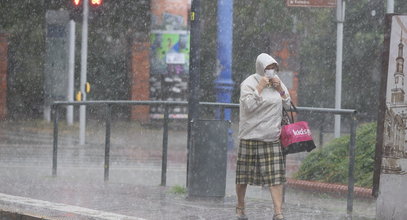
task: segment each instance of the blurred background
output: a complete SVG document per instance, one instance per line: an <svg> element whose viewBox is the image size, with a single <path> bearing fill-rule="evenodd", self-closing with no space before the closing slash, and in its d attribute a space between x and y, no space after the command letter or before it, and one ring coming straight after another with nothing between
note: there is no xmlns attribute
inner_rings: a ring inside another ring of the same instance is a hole
<svg viewBox="0 0 407 220"><path fill-rule="evenodd" d="M136 97L132 80L136 71L133 65L144 61L135 52L140 45L148 46L149 67L144 70L149 76L148 82L143 81L149 88L149 100L185 100L185 84L175 88L172 97L170 93L164 92L173 88L165 88L166 81L160 85L160 78L165 73L180 76L179 82L185 82L188 73L189 33L188 18L187 14L190 9L190 1L141 0L137 1L127 0L104 0L102 5L96 9L90 7L88 53L88 81L91 85L91 91L87 96L87 100L130 100ZM269 53L277 59L280 64L280 71L286 73L293 98L299 106L334 108L335 90L336 8L287 7L286 1L250 0L235 0L233 7L233 56L232 67L233 89L232 102L238 102L239 86L243 79L255 71L254 64L257 55L262 52ZM2 49L2 60L6 59L6 86L2 85L1 92L7 101L0 106L8 112L1 117L10 119L33 118L42 118L44 102L44 75L46 51L46 21L45 17L47 10L67 10L76 21L76 36L75 91L79 90L81 22L81 11L73 8L71 0L26 0L22 1L0 0L0 29L2 45L7 44L8 50ZM346 14L344 26L342 108L358 109L360 121L374 121L377 116L379 80L384 27L385 1L377 0L361 0L359 1L346 1ZM201 101L216 101L216 92L214 82L218 74L216 53L217 7L217 0L201 1L202 18L201 36ZM181 47L177 52L186 54L185 63L160 65L161 58L178 43ZM112 116L123 119L131 118L130 107L114 107ZM407 12L407 1L395 1L395 13ZM101 113L91 107L87 110L94 113L88 117L99 117ZM149 109L151 114L159 109ZM180 114L186 110L180 109ZM325 120L329 123L334 120Z"/></svg>
<svg viewBox="0 0 407 220"><path fill-rule="evenodd" d="M67 100L68 42L68 20L76 21L73 93L80 92L81 76L81 39L83 27L81 0L0 0L0 118L1 160L5 163L16 163L39 164L45 167L43 173L49 173L52 142L52 124L45 120L46 110L51 101ZM89 7L87 70L87 81L90 85L90 91L86 95L86 100L146 100L187 101L190 64L191 32L190 20L191 0L89 0L100 5ZM302 107L335 108L335 98L337 20L335 7L288 7L288 0L234 0L233 5L231 76L231 103L239 103L240 83L255 71L255 60L259 53L270 53L279 63L279 75L289 89L293 102ZM342 108L358 110L358 125L356 153L356 185L368 188L372 186L376 124L378 112L383 44L385 29L386 0L343 0L346 4L343 38ZM159 183L163 140L163 108L159 106L144 106L112 105L112 157L112 181L151 185ZM287 176L299 179L346 184L348 175L349 117L342 117L342 138L333 139L334 115L301 112L296 119L308 121L312 130L315 143L319 149L312 152L289 155L287 162ZM88 139L86 147L78 146L78 130L79 108L74 108L74 126L65 124L65 108L61 109L60 136L62 170L72 176L75 181L83 177L75 177L76 166L86 167L93 164L98 169L103 167L104 152L102 146L105 140L105 107L87 106L88 127L87 131ZM218 18L218 0L202 0L200 19L200 86L199 101L216 102L218 93L217 80L223 70L218 59ZM187 146L187 106L175 106L170 108L169 153L169 172L168 185L184 185L186 176ZM228 135L234 139L228 141L228 150L237 149L238 109L233 109L231 116L232 123ZM228 152L228 194L234 194L234 169L236 152ZM216 113L213 107L200 107L200 118L213 119ZM407 1L395 0L394 13L407 13ZM375 205L373 200L369 200L369 209L362 206L355 209L374 217ZM52 26L57 19L65 20L62 26ZM144 164L143 170L131 171Z"/></svg>

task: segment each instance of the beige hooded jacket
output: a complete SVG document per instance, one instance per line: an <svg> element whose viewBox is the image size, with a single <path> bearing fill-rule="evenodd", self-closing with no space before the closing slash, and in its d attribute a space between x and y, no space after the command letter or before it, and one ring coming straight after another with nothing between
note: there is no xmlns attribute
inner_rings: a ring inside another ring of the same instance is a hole
<svg viewBox="0 0 407 220"><path fill-rule="evenodd" d="M270 55L263 53L257 57L256 64L256 73L249 76L241 83L240 100L240 110L239 133L239 139L244 139L246 140L251 139L269 142L279 140L281 130L282 110L283 104L289 108L290 103L290 97L286 87L281 81L281 85L287 95L287 99L283 99L280 95L278 91L271 87L265 87L260 95L256 88L260 79L265 75L265 68L269 65L274 63L279 64Z"/></svg>

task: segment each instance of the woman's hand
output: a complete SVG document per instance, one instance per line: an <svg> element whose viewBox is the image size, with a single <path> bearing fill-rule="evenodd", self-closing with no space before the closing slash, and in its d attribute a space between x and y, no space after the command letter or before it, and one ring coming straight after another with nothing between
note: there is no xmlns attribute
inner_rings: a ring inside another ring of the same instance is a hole
<svg viewBox="0 0 407 220"><path fill-rule="evenodd" d="M284 89L282 88L280 79L276 77L274 77L270 79L270 82L273 88L274 88L280 93L284 92Z"/></svg>
<svg viewBox="0 0 407 220"><path fill-rule="evenodd" d="M272 87L276 89L280 94L280 96L284 99L286 99L288 96L281 85L281 82L279 78L275 77L270 79Z"/></svg>
<svg viewBox="0 0 407 220"><path fill-rule="evenodd" d="M259 83L256 88L257 88L257 89L259 93L260 94L263 90L269 83L269 78L268 78L264 76L265 77L262 77L259 81Z"/></svg>

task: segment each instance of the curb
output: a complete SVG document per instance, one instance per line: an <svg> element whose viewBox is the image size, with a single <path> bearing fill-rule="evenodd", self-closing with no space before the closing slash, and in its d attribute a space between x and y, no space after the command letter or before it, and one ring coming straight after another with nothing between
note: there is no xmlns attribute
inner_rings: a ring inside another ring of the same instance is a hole
<svg viewBox="0 0 407 220"><path fill-rule="evenodd" d="M346 196L348 192L348 186L346 185L340 184L328 183L313 181L298 180L296 179L287 178L287 182L286 183L289 187L297 189L301 189L303 190L316 192L327 193L335 195ZM372 189L370 188L356 187L355 185L354 190L354 197L365 199L375 199L372 195Z"/></svg>
<svg viewBox="0 0 407 220"><path fill-rule="evenodd" d="M111 212L87 208L79 206L69 205L61 203L57 203L44 200L32 199L32 198L16 196L0 193L0 220L6 219L7 220L35 220L68 219L81 219L104 220L146 220L146 219L133 216L129 216Z"/></svg>
<svg viewBox="0 0 407 220"><path fill-rule="evenodd" d="M22 213L15 212L11 211L8 211L0 209L0 219L11 220L45 220L48 218L40 217L33 215Z"/></svg>

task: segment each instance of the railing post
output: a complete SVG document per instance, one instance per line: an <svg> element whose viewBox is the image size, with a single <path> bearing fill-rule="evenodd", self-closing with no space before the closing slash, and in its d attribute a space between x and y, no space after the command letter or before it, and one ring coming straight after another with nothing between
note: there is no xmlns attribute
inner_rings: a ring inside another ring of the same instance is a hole
<svg viewBox="0 0 407 220"><path fill-rule="evenodd" d="M163 124L164 122L163 129L163 145L162 160L161 179L161 186L166 186L166 181L167 167L167 163L168 145L168 129L169 113L169 109L168 104L165 104L164 109L165 109L164 114L164 119Z"/></svg>
<svg viewBox="0 0 407 220"><path fill-rule="evenodd" d="M324 126L325 118L324 116L320 126L319 142L319 145L322 149L323 143L323 138Z"/></svg>
<svg viewBox="0 0 407 220"><path fill-rule="evenodd" d="M356 132L356 121L357 123L356 113L351 114L351 129L349 149L349 157L348 186L347 207L347 211L348 219L352 219L353 206L354 190L354 183L355 181L354 176L355 156L355 152Z"/></svg>
<svg viewBox="0 0 407 220"><path fill-rule="evenodd" d="M110 145L111 127L111 106L109 103L106 107L106 123L105 121L106 126L105 145L105 156L104 175L104 181L108 181L109 179L109 169L110 151Z"/></svg>
<svg viewBox="0 0 407 220"><path fill-rule="evenodd" d="M52 169L52 176L57 176L57 159L58 141L58 129L59 111L59 105L52 105L52 115L54 116L53 125L54 126L53 133L53 152Z"/></svg>

